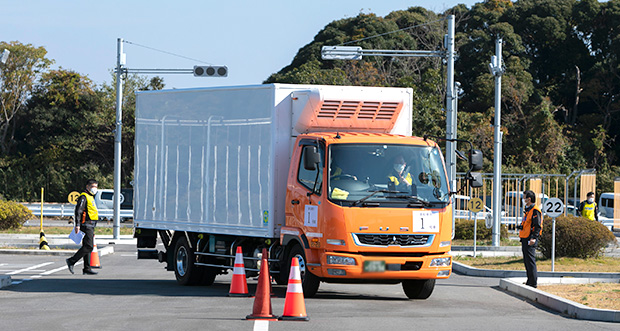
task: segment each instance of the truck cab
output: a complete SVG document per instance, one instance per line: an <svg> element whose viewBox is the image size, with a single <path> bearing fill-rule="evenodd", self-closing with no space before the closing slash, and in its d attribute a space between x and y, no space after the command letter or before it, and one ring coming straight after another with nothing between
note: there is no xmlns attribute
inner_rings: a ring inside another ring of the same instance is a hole
<svg viewBox="0 0 620 331"><path fill-rule="evenodd" d="M281 242L288 247L287 252L294 251L305 274L304 293L311 293L318 288L318 281L333 282L355 282L402 283L406 294L411 297L422 297L430 295L436 278L449 278L451 270L451 258L448 254L451 248L452 208L446 172L441 152L435 142L419 138L387 134L344 133L330 132L301 135L296 141L287 183L286 214L286 225L281 232ZM307 164L314 157L317 161L314 167Z"/></svg>

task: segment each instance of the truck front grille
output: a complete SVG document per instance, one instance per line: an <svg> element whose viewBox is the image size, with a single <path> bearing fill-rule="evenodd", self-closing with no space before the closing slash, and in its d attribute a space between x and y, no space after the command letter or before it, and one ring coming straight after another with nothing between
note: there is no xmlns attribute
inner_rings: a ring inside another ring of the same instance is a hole
<svg viewBox="0 0 620 331"><path fill-rule="evenodd" d="M417 235L388 234L353 234L355 240L359 245L376 246L389 246L393 245L404 246L426 246L432 244L433 235L427 235L423 234Z"/></svg>

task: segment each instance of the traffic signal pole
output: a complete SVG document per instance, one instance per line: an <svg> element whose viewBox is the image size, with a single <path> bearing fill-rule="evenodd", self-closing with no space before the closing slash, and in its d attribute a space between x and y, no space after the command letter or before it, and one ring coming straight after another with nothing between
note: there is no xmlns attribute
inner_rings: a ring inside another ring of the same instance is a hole
<svg viewBox="0 0 620 331"><path fill-rule="evenodd" d="M117 42L116 88L116 118L114 136L114 172L113 221L113 239L120 239L120 214L121 178L122 144L122 101L124 77L127 73L142 74L192 74L196 77L228 77L228 66L194 66L193 69L129 69L125 67L125 55L123 52L123 44L124 40L118 37Z"/></svg>
<svg viewBox="0 0 620 331"><path fill-rule="evenodd" d="M122 107L123 69L125 62L123 50L123 38L117 38L117 56L116 79L116 114L114 148L114 177L113 216L113 239L119 239L120 233L120 205L121 183L121 145L122 123Z"/></svg>

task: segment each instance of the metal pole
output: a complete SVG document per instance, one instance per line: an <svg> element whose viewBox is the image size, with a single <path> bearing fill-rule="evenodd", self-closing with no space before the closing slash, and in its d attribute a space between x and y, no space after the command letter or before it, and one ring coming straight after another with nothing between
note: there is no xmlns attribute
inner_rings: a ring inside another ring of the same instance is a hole
<svg viewBox="0 0 620 331"><path fill-rule="evenodd" d="M446 137L448 140L446 144L446 157L449 169L448 175L448 179L454 191L456 187L456 162L455 158L456 142L452 141L448 141L451 139L457 139L456 121L456 116L454 106L455 93L454 72L454 33L455 29L454 24L454 15L450 15L448 18L447 53L447 76L446 123Z"/></svg>
<svg viewBox="0 0 620 331"><path fill-rule="evenodd" d="M476 257L477 239L477 213L474 213L474 242L473 251L473 255L474 259Z"/></svg>
<svg viewBox="0 0 620 331"><path fill-rule="evenodd" d="M555 251L556 235L555 237L556 231L556 219L555 217L551 220L553 220L552 239L552 272L556 271L555 270Z"/></svg>
<svg viewBox="0 0 620 331"><path fill-rule="evenodd" d="M121 145L122 123L122 98L123 76L123 67L124 63L123 54L123 38L117 38L117 57L116 80L116 120L114 154L114 187L113 206L114 210L113 215L113 239L119 239L120 231L120 208L121 174Z"/></svg>
<svg viewBox="0 0 620 331"><path fill-rule="evenodd" d="M496 247L500 245L500 227L501 205L501 171L502 147L500 126L501 124L501 77L503 73L502 68L502 38L496 38L496 55L492 59L493 72L495 77L495 110L494 133L494 173L493 192L494 196L493 205L493 220L492 245Z"/></svg>

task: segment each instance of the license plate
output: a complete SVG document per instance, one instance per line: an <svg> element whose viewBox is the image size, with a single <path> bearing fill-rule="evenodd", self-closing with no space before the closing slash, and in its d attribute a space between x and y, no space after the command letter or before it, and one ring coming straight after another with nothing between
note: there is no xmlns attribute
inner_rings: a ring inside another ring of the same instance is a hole
<svg viewBox="0 0 620 331"><path fill-rule="evenodd" d="M384 272L386 266L385 261L366 261L364 262L363 271L366 272Z"/></svg>

